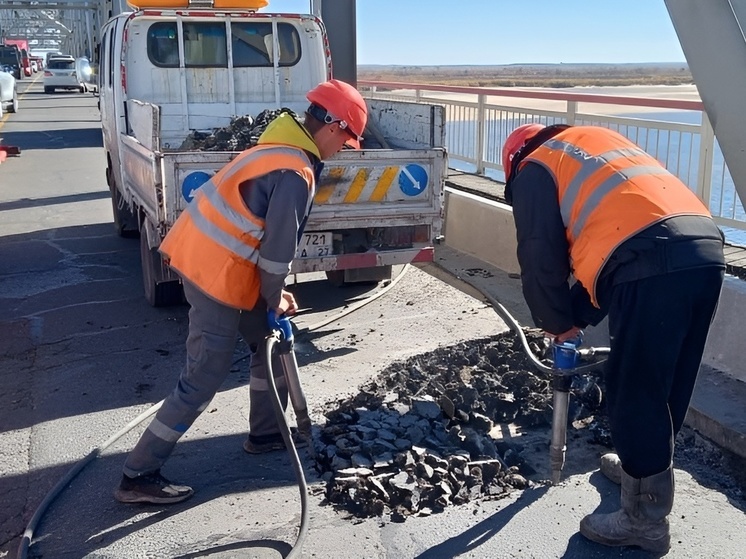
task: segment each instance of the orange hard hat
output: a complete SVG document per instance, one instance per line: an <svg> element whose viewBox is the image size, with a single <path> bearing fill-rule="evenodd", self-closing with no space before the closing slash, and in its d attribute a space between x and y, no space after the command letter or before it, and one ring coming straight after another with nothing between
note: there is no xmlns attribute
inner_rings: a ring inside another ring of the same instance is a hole
<svg viewBox="0 0 746 559"><path fill-rule="evenodd" d="M546 127L542 124L534 123L529 123L517 127L505 140L502 151L502 160L506 183L509 179L512 171L512 161L514 157L521 148L540 131Z"/></svg>
<svg viewBox="0 0 746 559"><path fill-rule="evenodd" d="M324 109L327 114L321 120L328 124L339 122L341 128L347 130L353 138L349 143L354 147L359 148L359 143L362 139L362 135L367 123L367 105L358 90L348 83L336 79L332 79L320 84L308 92L307 98L312 104Z"/></svg>

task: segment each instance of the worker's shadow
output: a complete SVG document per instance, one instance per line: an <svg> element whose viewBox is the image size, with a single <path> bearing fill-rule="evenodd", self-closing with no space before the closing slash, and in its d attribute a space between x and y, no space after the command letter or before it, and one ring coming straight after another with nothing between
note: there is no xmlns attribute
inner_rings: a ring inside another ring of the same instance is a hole
<svg viewBox="0 0 746 559"><path fill-rule="evenodd" d="M235 559L256 557L256 553L234 553L240 550L261 549L274 550L283 558L288 556L293 548L288 542L264 538L253 540L235 542L211 547L206 545L203 549L169 557L173 559L189 559L216 556L224 557L228 556ZM170 507L140 519L134 525L139 530L144 530L167 519L172 516L183 514L185 510L204 504L204 500L194 500L183 505ZM145 515L152 506L144 505L135 510ZM116 538L117 530L110 535ZM121 534L126 535L127 530ZM228 555L227 552L235 552Z"/></svg>
<svg viewBox="0 0 746 559"><path fill-rule="evenodd" d="M256 553L234 553L240 550L261 549L274 550L282 557L287 557L293 548L290 544L284 541L270 539L262 537L255 540L242 541L213 546L205 545L203 549L178 555L168 556L172 559L189 559L214 556L224 557L229 556L235 559L256 557ZM207 500L196 500L180 506L172 506L151 515L146 518L142 518L132 525L140 531L144 530L167 519L172 516L183 514L187 510L203 504ZM144 515L151 506L143 505L137 511ZM127 536L129 531L122 531L121 536ZM110 535L116 539L117 535L116 530ZM235 552L227 555L226 552Z"/></svg>
<svg viewBox="0 0 746 559"><path fill-rule="evenodd" d="M415 559L450 559L472 552L489 539L495 537L518 513L543 497L549 489L549 485L523 491L519 499L457 536L450 538L418 555ZM586 559L590 557L598 558L651 559L661 556L633 548L617 548L607 547L591 542L576 532L569 540L562 559ZM590 476L590 482L598 491L602 500L594 512L607 513L617 510L620 506L619 488L603 477L600 473L596 472Z"/></svg>
<svg viewBox="0 0 746 559"><path fill-rule="evenodd" d="M524 509L537 501L547 493L549 486L539 486L541 487L524 490L518 499L506 507L457 536L450 538L418 555L414 559L451 559L467 553L477 548L487 540L497 535L513 518L520 510Z"/></svg>

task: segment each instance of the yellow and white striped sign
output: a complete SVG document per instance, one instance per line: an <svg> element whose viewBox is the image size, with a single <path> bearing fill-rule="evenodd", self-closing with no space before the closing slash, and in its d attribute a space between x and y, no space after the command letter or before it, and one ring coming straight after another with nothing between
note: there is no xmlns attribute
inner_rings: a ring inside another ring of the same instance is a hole
<svg viewBox="0 0 746 559"><path fill-rule="evenodd" d="M316 205L331 204L350 204L366 202L373 202L407 200L420 197L428 190L426 184L422 186L420 194L416 196L403 192L399 185L399 179L400 173L405 172L405 167L397 166L379 166L361 167L357 166L335 167L327 167L317 185L317 191L314 201Z"/></svg>

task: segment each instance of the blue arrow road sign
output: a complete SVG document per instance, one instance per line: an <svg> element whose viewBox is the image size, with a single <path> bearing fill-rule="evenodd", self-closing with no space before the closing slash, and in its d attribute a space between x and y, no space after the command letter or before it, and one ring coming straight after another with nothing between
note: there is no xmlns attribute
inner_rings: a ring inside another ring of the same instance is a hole
<svg viewBox="0 0 746 559"><path fill-rule="evenodd" d="M414 164L410 164L401 168L398 179L400 188L403 193L408 196L416 196L420 194L427 188L428 182L428 175L426 169L420 165Z"/></svg>
<svg viewBox="0 0 746 559"><path fill-rule="evenodd" d="M182 195L187 202L191 202L199 188L213 176L205 171L195 171L186 176L182 183L181 189Z"/></svg>

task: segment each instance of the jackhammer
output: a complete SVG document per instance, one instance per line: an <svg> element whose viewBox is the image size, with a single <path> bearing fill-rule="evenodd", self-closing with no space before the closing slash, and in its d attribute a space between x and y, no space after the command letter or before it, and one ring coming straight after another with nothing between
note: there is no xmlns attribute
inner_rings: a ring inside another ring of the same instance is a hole
<svg viewBox="0 0 746 559"><path fill-rule="evenodd" d="M272 362L273 352L276 348L288 391L288 396L294 411L299 435L308 441L309 450L313 451L311 422L309 417L306 400L299 378L297 362L294 351L294 340L292 324L289 318L285 316L278 317L274 310L269 310L267 315L270 332L266 339L266 355L267 377L272 397L272 402L279 428L287 449L290 455L299 489L302 509L300 529L296 541L286 559L291 559L299 555L308 530L309 513L307 500L308 494L307 486L302 466L285 414L276 386Z"/></svg>
<svg viewBox="0 0 746 559"><path fill-rule="evenodd" d="M565 464L566 444L570 389L572 384L573 376L597 366L601 363L597 362L585 365L579 365L581 356L605 355L609 354L609 348L597 348L579 349L583 339L582 332L575 338L561 343L555 342L552 346L552 356L553 364L552 369L553 405L552 428L550 450L550 461L552 472L552 483L556 485L561 481L561 475Z"/></svg>
<svg viewBox="0 0 746 559"><path fill-rule="evenodd" d="M565 462L566 438L569 404L569 395L573 375L596 369L605 360L579 365L580 358L609 355L610 348L606 347L579 349L582 339L582 332L576 340L567 344L553 344L553 367L547 366L535 355L521 326L508 310L493 296L481 290L477 285L465 278L460 279L473 287L489 302L497 313L516 334L531 364L539 371L552 374L553 382L553 404L552 433L550 447L550 461L552 469L552 483L557 484L561 479L561 473Z"/></svg>

